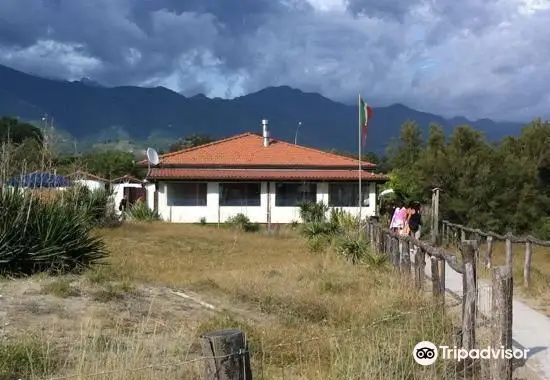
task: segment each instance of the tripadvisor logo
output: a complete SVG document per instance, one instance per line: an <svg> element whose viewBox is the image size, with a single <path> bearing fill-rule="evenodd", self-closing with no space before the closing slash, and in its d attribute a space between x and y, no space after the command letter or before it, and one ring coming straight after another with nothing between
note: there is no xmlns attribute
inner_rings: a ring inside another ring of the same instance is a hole
<svg viewBox="0 0 550 380"><path fill-rule="evenodd" d="M432 342L426 341L422 341L415 345L413 352L413 357L416 362L421 365L426 366L431 365L437 360L438 356L438 350L436 346Z"/></svg>
<svg viewBox="0 0 550 380"><path fill-rule="evenodd" d="M458 361L469 359L527 359L529 349L519 349L515 348L511 349L507 349L502 346L498 348L493 348L489 347L481 349L474 349L468 350L461 348L446 346L441 346L437 347L434 343L427 341L422 341L415 345L412 353L415 361L419 364L425 366L432 365L437 360L439 356L443 359L457 360ZM441 350L441 355L438 354Z"/></svg>

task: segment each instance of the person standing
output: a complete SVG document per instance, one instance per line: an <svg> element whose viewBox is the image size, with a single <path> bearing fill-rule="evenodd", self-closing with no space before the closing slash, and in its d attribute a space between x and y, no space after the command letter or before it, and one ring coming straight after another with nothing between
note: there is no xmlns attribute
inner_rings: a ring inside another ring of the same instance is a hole
<svg viewBox="0 0 550 380"><path fill-rule="evenodd" d="M410 236L417 240L420 240L422 224L421 207L419 202L414 202L411 208L410 214L408 220L408 225L410 232ZM414 245L413 253L416 253L418 247Z"/></svg>
<svg viewBox="0 0 550 380"><path fill-rule="evenodd" d="M127 207L128 205L128 200L127 195L124 195L120 202L119 206L119 210L121 213L121 219L125 219Z"/></svg>

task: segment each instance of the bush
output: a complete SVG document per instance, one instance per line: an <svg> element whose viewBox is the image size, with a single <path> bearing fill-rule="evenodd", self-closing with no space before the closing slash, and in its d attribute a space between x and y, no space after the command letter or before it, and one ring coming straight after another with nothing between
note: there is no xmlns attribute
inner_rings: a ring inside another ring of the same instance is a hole
<svg viewBox="0 0 550 380"><path fill-rule="evenodd" d="M38 200L30 192L18 188L12 189L4 187L0 189L0 246L0 261L3 273L22 274L27 274L39 271L57 271L61 272L82 269L98 261L106 256L103 241L92 233L93 225L90 218L89 209L76 207L69 207L66 202L55 200L47 202Z"/></svg>
<svg viewBox="0 0 550 380"><path fill-rule="evenodd" d="M304 202L299 205L300 211L300 217L305 224L310 223L322 223L326 221L326 215L329 210L329 206L320 201L319 203L313 202Z"/></svg>
<svg viewBox="0 0 550 380"><path fill-rule="evenodd" d="M344 236L336 240L336 249L337 253L343 256L347 260L354 264L358 263L363 262L368 253L368 246L367 242L363 239L348 235L344 235Z"/></svg>
<svg viewBox="0 0 550 380"><path fill-rule="evenodd" d="M146 203L142 201L138 201L133 205L128 208L126 215L129 220L138 221L145 221L149 222L160 219L159 218L158 214L151 210Z"/></svg>
<svg viewBox="0 0 550 380"><path fill-rule="evenodd" d="M111 193L103 189L90 190L88 187L81 185L76 185L62 192L59 192L59 198L66 207L73 207L81 210L89 217L89 221L92 225L99 226L111 226L116 225L115 221L118 221L112 200Z"/></svg>
<svg viewBox="0 0 550 380"><path fill-rule="evenodd" d="M247 232L255 232L259 231L260 227L258 223L252 223L249 218L245 214L240 213L232 217L227 220L227 224L233 227L241 230Z"/></svg>

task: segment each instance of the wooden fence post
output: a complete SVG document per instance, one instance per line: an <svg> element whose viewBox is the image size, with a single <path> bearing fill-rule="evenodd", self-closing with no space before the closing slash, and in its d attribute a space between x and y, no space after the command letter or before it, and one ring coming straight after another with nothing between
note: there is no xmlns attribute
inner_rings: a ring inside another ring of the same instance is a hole
<svg viewBox="0 0 550 380"><path fill-rule="evenodd" d="M446 286L445 277L446 274L445 269L446 263L444 259L438 259L439 282L440 287L440 291L442 295L442 301L441 301L444 305L445 299Z"/></svg>
<svg viewBox="0 0 550 380"><path fill-rule="evenodd" d="M408 239L404 241L403 242L403 250L401 258L401 269L402 273L406 276L407 279L410 279L411 275L411 258L410 251L411 243Z"/></svg>
<svg viewBox="0 0 550 380"><path fill-rule="evenodd" d="M392 263L394 267L398 270L400 269L401 259L401 252L402 246L401 241L397 238L393 238L392 236Z"/></svg>
<svg viewBox="0 0 550 380"><path fill-rule="evenodd" d="M375 247L374 246L374 244L375 238L374 234L375 228L374 230L374 225L371 221L371 223L369 223L369 239L371 246Z"/></svg>
<svg viewBox="0 0 550 380"><path fill-rule="evenodd" d="M432 289L432 291L435 302L439 304L444 294L445 293L441 293L441 287L439 275L439 267L438 260L437 258L432 256L430 259L431 267Z"/></svg>
<svg viewBox="0 0 550 380"><path fill-rule="evenodd" d="M491 346L495 348L505 347L503 349L512 349L512 328L513 314L512 310L513 296L513 272L511 267L506 266L504 267L495 267L492 271L492 317L493 321L491 335ZM499 357L498 359L491 359L490 364L490 380L512 380L513 358L508 359Z"/></svg>
<svg viewBox="0 0 550 380"><path fill-rule="evenodd" d="M486 239L487 245L487 249L485 259L485 264L487 268L491 268L492 266L492 260L493 240L493 236L487 236L487 241Z"/></svg>
<svg viewBox="0 0 550 380"><path fill-rule="evenodd" d="M384 236L382 228L381 229L380 225L377 225L376 231L377 251L378 253L383 254L385 253L384 248Z"/></svg>
<svg viewBox="0 0 550 380"><path fill-rule="evenodd" d="M532 251L532 242L528 240L527 240L525 244L526 245L525 250L524 272L524 285L527 289L530 285L531 271L530 272L531 267Z"/></svg>
<svg viewBox="0 0 550 380"><path fill-rule="evenodd" d="M508 265L513 271L513 256L512 241L511 239L512 235L507 233L505 246L506 254L506 265Z"/></svg>
<svg viewBox="0 0 550 380"><path fill-rule="evenodd" d="M460 231L461 238L461 242L459 243L461 243L466 240L466 234L465 230L461 228Z"/></svg>
<svg viewBox="0 0 550 380"><path fill-rule="evenodd" d="M250 358L244 333L238 329L224 329L208 333L203 335L201 343L203 354L205 357L206 380L252 380L252 374L250 364Z"/></svg>
<svg viewBox="0 0 550 380"><path fill-rule="evenodd" d="M463 336L462 343L462 348L469 350L476 348L475 345L475 326L477 296L475 246L473 241L462 241L462 253L464 269L463 274L463 290L462 329Z"/></svg>
<svg viewBox="0 0 550 380"><path fill-rule="evenodd" d="M415 257L415 285L417 289L422 290L424 286L425 266L425 252L421 247L417 247Z"/></svg>

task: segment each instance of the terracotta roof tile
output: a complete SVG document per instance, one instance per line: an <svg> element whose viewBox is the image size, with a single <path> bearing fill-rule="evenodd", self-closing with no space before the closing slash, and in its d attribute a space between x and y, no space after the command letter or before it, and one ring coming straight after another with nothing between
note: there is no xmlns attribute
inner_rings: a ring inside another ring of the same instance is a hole
<svg viewBox="0 0 550 380"><path fill-rule="evenodd" d="M276 166L296 166L347 167L352 168L358 166L358 160L343 156L278 140L271 139L268 147L263 147L263 137L252 133L245 133L200 146L166 154L160 156L161 165L180 165L245 166L259 166L263 165ZM377 165L363 161L362 166L372 168ZM147 165L147 161L143 161L138 164Z"/></svg>
<svg viewBox="0 0 550 380"><path fill-rule="evenodd" d="M337 170L333 169L325 170L316 170L252 169L200 169L152 168L149 172L147 178L151 179L180 180L186 179L189 180L307 180L344 181L358 181L358 170ZM384 182L389 179L387 176L366 171L362 171L362 179L366 181L379 181Z"/></svg>

